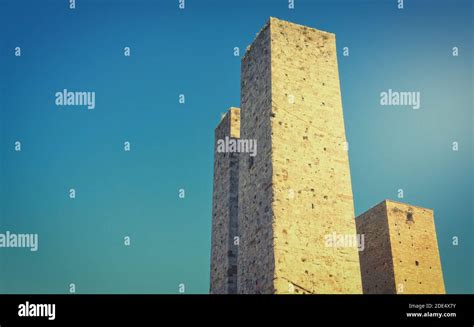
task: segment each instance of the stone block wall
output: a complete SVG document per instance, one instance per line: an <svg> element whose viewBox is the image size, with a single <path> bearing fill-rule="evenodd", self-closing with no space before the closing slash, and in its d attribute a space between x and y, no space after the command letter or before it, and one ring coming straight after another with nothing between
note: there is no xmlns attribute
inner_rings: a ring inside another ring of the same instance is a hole
<svg viewBox="0 0 474 327"><path fill-rule="evenodd" d="M385 200L356 219L358 233L365 234L366 250L359 253L363 279L364 293L431 294L444 294L445 290L434 221L434 216L432 210L390 200ZM388 268L380 268L381 263Z"/></svg>
<svg viewBox="0 0 474 327"><path fill-rule="evenodd" d="M355 236L356 232L349 162L346 141L338 70L335 34L276 19L270 18L271 40L271 80L272 108L271 123L272 155L273 223L275 266L274 279L276 293L362 293L358 251L356 247L328 247L326 237L333 234Z"/></svg>
<svg viewBox="0 0 474 327"><path fill-rule="evenodd" d="M266 24L246 53L242 60L241 71L241 139L252 139L257 141L257 154L254 158L246 154L241 154L239 166L240 170L239 193L239 230L240 240L238 264L239 268L238 283L238 293L250 294L274 293L273 281L274 261L273 238L273 215L272 204L273 200L272 179L272 149L271 126L272 102L271 96L270 31L269 25Z"/></svg>
<svg viewBox="0 0 474 327"><path fill-rule="evenodd" d="M239 216L239 232L241 239L239 250L239 293L362 293L357 248L326 247L325 237L330 234L356 235L348 156L345 146L345 135L337 65L335 38L333 34L271 18L249 48L242 62L241 101L242 116L241 137L257 139L259 153L255 159L241 156L240 167Z"/></svg>
<svg viewBox="0 0 474 327"><path fill-rule="evenodd" d="M232 294L237 292L237 261L238 245L235 241L235 237L238 237L238 199L239 177L239 154L235 153L217 152L217 141L224 140L226 136L231 138L238 139L240 135L240 110L237 108L230 108L215 130L214 159L214 172L212 234L211 253L211 277L210 292L213 294Z"/></svg>

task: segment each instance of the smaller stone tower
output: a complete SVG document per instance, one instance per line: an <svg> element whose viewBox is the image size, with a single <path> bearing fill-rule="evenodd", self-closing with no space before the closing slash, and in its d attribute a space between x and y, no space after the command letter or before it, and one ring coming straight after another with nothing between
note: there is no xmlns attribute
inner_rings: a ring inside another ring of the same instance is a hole
<svg viewBox="0 0 474 327"><path fill-rule="evenodd" d="M238 139L240 136L240 112L239 108L231 107L225 115L215 130L214 157L214 173L212 223L211 266L211 277L210 290L211 294L235 294L237 291L237 252L238 248L233 239L237 237L238 229L238 196L239 174L239 153L234 153L218 152L217 142L226 138Z"/></svg>
<svg viewBox="0 0 474 327"><path fill-rule="evenodd" d="M444 294L445 290L434 221L433 211L428 209L388 200L387 199L356 218L357 233L364 235L365 247L364 251L359 251L363 290L364 294Z"/></svg>

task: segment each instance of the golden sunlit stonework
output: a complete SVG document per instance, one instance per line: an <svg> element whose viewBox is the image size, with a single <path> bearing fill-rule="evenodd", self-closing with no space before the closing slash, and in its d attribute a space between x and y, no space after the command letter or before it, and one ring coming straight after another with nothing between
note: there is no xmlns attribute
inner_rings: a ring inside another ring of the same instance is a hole
<svg viewBox="0 0 474 327"><path fill-rule="evenodd" d="M210 292L214 294L334 294L397 293L397 284L406 293L444 293L444 288L432 212L426 209L411 207L413 220L408 227L403 225L398 211L386 210L382 213L366 214L355 220L353 197L341 97L336 48L336 39L334 34L277 19L271 17L243 56L241 68L241 109L231 108L215 129L211 272ZM246 153L225 153L216 150L218 142L226 137L235 139L255 140L259 153L254 157ZM344 240L357 239L357 245L341 246L327 240L332 234ZM396 204L405 219L408 209L402 204ZM395 246L399 239L404 241L402 245ZM425 277L432 280L419 284ZM388 208L394 202L383 202ZM414 244L412 248L407 245L411 239ZM354 238L359 233L363 238Z"/></svg>
<svg viewBox="0 0 474 327"><path fill-rule="evenodd" d="M434 222L434 216L432 210L393 201L386 200L360 215L356 220L357 232L364 235L366 247L364 251L359 252L364 293L371 294L377 293L418 294L445 294L444 284Z"/></svg>

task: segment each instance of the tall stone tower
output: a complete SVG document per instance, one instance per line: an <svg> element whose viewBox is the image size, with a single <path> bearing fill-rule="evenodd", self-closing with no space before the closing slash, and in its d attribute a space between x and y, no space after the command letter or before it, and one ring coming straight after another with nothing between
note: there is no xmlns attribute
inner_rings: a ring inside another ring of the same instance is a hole
<svg viewBox="0 0 474 327"><path fill-rule="evenodd" d="M327 235L344 235L355 236L356 232L351 182L341 99L337 60L335 35L330 33L276 19L271 17L242 58L241 77L241 139L256 139L258 146L258 155L254 158L241 153L239 166L238 225L240 240L238 259L238 293L362 293L358 251L356 247L327 246Z"/></svg>
<svg viewBox="0 0 474 327"><path fill-rule="evenodd" d="M365 243L364 251L359 252L363 286L364 293L369 294L373 293L398 294L444 294L445 290L432 210L392 201L386 200L356 218L357 232L364 235Z"/></svg>
<svg viewBox="0 0 474 327"><path fill-rule="evenodd" d="M238 139L240 135L240 110L237 108L230 108L215 130L214 177L213 193L212 224L211 263L211 279L210 292L214 294L229 294L237 292L237 252L238 248L234 238L238 235L237 224L238 214L237 210L238 200L239 172L239 160L238 153L217 152L217 144L219 140L225 140L226 137L234 139Z"/></svg>

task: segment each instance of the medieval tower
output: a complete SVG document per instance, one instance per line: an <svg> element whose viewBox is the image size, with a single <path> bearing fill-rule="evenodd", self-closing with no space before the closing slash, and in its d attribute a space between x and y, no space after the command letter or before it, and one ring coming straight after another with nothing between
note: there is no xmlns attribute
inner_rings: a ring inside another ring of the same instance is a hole
<svg viewBox="0 0 474 327"><path fill-rule="evenodd" d="M255 159L241 154L239 190L239 234L241 238L238 261L238 293L362 293L358 252L356 248L335 248L326 246L325 237L335 232L343 235L356 233L351 183L340 91L335 38L333 34L271 18L266 26L262 29L242 60L241 77L241 139L257 139L258 153Z"/></svg>
<svg viewBox="0 0 474 327"><path fill-rule="evenodd" d="M212 293L221 294L234 294L237 290L237 252L238 248L233 239L238 236L238 210L239 160L238 153L216 152L214 156L213 214L212 226L211 281L211 287ZM215 131L215 141L222 140L227 137L235 139L240 137L240 113L238 108L230 108L226 115L224 116ZM213 149L217 149L217 144L215 144Z"/></svg>
<svg viewBox="0 0 474 327"><path fill-rule="evenodd" d="M211 273L211 293L224 293L226 288L233 290L235 273L232 263L238 247L237 287L238 293L362 293L358 252L356 247L327 247L326 235L356 235L350 174L339 83L335 38L333 34L271 18L244 55L241 71L241 97L240 138L257 140L258 154L254 157L242 153L238 164L229 155L215 152L213 235ZM239 115L231 110L216 128L216 139L232 132L232 115ZM238 198L238 245L234 245L229 222L233 221L234 205ZM232 173L238 165L239 180ZM238 195L233 194L237 187Z"/></svg>
<svg viewBox="0 0 474 327"><path fill-rule="evenodd" d="M367 252L359 255L358 245L327 241L332 238L357 239L356 223L339 80L335 35L330 33L276 19L271 17L246 52L241 64L241 108L231 108L222 119L215 131L214 175L211 264L211 294L283 294L287 293L342 294L377 292L380 288L395 293L394 285L403 283L406 292L426 292L432 283L418 284L427 277L437 274L442 278L432 216L429 210L393 205L401 212L387 209L381 213L370 212L371 218L360 217L358 223L359 233L367 233L371 244ZM244 151L218 151L217 143L225 138L241 142L256 141L258 150L255 157ZM410 209L416 222L402 226L398 221ZM408 257L414 248L422 252L419 259ZM421 250L425 237L430 243L425 250ZM403 233L403 244L398 247L399 233ZM414 243L412 248L407 247L408 242ZM439 284L439 278L431 282ZM435 290L444 291L444 286Z"/></svg>
<svg viewBox="0 0 474 327"><path fill-rule="evenodd" d="M360 261L364 293L369 294L441 294L445 293L443 277L432 210L413 206L393 201L386 200L356 218L357 226L357 231L365 236L365 250L360 252Z"/></svg>

